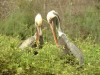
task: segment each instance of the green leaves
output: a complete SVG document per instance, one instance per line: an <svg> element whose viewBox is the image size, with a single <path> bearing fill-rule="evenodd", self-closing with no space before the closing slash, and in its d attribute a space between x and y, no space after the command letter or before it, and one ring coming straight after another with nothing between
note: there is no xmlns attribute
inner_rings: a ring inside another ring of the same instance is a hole
<svg viewBox="0 0 100 75"><path fill-rule="evenodd" d="M47 42L44 45L42 49L34 48L27 48L23 50L20 50L18 47L20 40L16 38L11 37L2 35L0 35L0 66L3 66L0 69L0 74L6 74L15 75L13 74L24 75L26 74L31 75L29 74L42 75L52 74L59 75L82 75L80 74L86 75L90 75L99 74L100 72L100 55L100 49L99 45L95 44L93 44L91 39L89 38L83 41L80 39L76 39L75 43L82 49L84 56L85 62L83 68L77 69L78 65L77 64L77 60L73 57L68 56L63 54L63 50L59 48L56 47L56 45L51 44ZM36 55L34 55L34 51L38 51L38 54Z"/></svg>

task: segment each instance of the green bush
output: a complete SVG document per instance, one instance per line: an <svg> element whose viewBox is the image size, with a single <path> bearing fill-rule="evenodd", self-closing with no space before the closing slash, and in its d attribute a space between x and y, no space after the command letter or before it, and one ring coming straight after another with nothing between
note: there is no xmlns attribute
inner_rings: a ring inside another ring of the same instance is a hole
<svg viewBox="0 0 100 75"><path fill-rule="evenodd" d="M19 37L19 38L23 39L27 36L32 35L34 35L35 28L33 27L35 27L34 24L34 18L30 15L28 15L24 12L18 11L16 12L11 15L5 20L0 24L1 28L0 26L0 33L3 34L10 35L15 37Z"/></svg>
<svg viewBox="0 0 100 75"><path fill-rule="evenodd" d="M13 2L16 4L16 10L15 10L9 14L10 15L6 17L8 18L4 18L6 19L0 21L0 34L11 35L9 36L19 37L20 39L24 39L29 36L34 35L35 30L34 19L35 15L34 17L34 11L32 5L32 3L28 2L30 1L24 0L19 1L21 0Z"/></svg>
<svg viewBox="0 0 100 75"><path fill-rule="evenodd" d="M58 5L63 7L63 9L59 8L59 10L57 6L53 5L56 4L56 1L52 1L52 3L48 1L44 0L45 1L33 0L32 1L26 0L14 0L16 1L11 0L9 1L14 3L13 6L15 3L16 8L15 9L13 7L10 9L14 9L14 11L15 12L11 11L13 12L5 19L3 20L5 21L0 22L0 33L3 34L10 35L15 37L19 37L21 39L25 39L29 36L34 35L35 30L34 25L34 18L37 13L41 13L44 22L43 23L44 27L47 27L47 31L44 31L44 37L48 42L48 40L52 40L52 37L48 37L49 34L49 36L51 35L48 30L50 29L49 25L48 25L46 20L46 16L48 12L49 11L53 9L58 12L61 18L61 26L64 32L70 36L72 40L75 40L75 38L82 38L83 40L87 38L90 35L92 35L92 39L95 40L96 43L99 43L100 39L100 32L99 34L100 28L100 10L100 3L96 1L95 0L93 5L90 5L91 3L85 8L85 5L82 5L83 8L80 10L81 9L77 7L77 8L76 12L74 8L75 5L75 8L77 4L77 0L75 4L74 6L73 4L75 1L72 1L68 0L68 3L65 2L66 5L63 6L63 2L61 0L61 4ZM80 8L81 6L81 2L79 6ZM9 3L8 1L8 5L10 5ZM67 4L67 8L66 10L66 6ZM71 6L70 3L72 3L72 4ZM7 12L6 10L5 12ZM84 4L84 1L83 2ZM53 3L55 4L52 4ZM15 10L16 9L16 12ZM66 12L63 12L64 11Z"/></svg>
<svg viewBox="0 0 100 75"><path fill-rule="evenodd" d="M32 2L30 2L27 0L14 0L15 3L18 8L17 10L13 12L8 16L6 16L7 18L0 21L0 66L0 75L99 75L100 73L100 47L98 43L97 45L97 41L99 44L100 38L100 12L100 4L98 3L92 6L88 7L83 11L85 12L74 14L76 13L70 12L72 11L70 8L70 11L62 12L66 8L64 5L64 9L58 9L58 5L56 11L58 10L63 17L61 27L65 30L63 31L69 35L66 36L70 36L74 42L83 52L84 58L84 66L81 68L80 69L76 59L67 55L64 55L61 49L57 48L56 45L52 44L51 43L51 42L54 43L51 35L50 28L48 28L49 25L47 26L47 21L43 19L45 22L43 23L47 29L44 28L43 31L44 39L45 43L42 49L34 48L27 48L24 50L20 50L18 47L20 43L21 40L19 39L24 39L28 37L29 36L34 35L35 30L34 23L34 18L37 13L41 13L43 16L43 18L45 17L47 12L53 8L53 9L56 8L55 5L51 4L50 6L51 0L50 2L45 0L44 1L36 0L32 0ZM34 55L35 50L36 51L38 51L38 55ZM54 1L55 3L57 2L55 1ZM49 3L48 4L48 5L45 4ZM70 4L69 8L71 6Z"/></svg>
<svg viewBox="0 0 100 75"><path fill-rule="evenodd" d="M72 60L73 58L66 55L63 55L62 50L57 48L56 45L53 45L49 43L45 43L43 48L42 49L34 48L27 48L24 50L20 50L18 47L20 40L18 38L14 38L7 36L0 35L0 66L0 74L3 75L15 75L13 74L20 75L33 75L31 74L38 75L67 75L96 75L100 74L100 67L99 69L100 63L99 55L100 53L100 49L99 45L95 44L92 43L91 38L92 37L88 37L85 41L80 40L82 39L77 40L77 38L75 42L77 44L80 49L82 49L84 56L85 61L84 64L83 68L78 68L77 69L78 65L75 60ZM38 51L38 54L36 55L34 55L34 51ZM75 64L73 64L69 63L71 62ZM73 61L70 61L71 60Z"/></svg>
<svg viewBox="0 0 100 75"><path fill-rule="evenodd" d="M90 35L91 35L93 40L95 39L95 42L98 43L99 43L100 39L100 15L99 11L100 13L99 9L98 9L94 6L89 6L84 10L84 14L83 12L80 14L75 14L72 12L68 12L68 10L65 14L65 15L64 19L65 17L64 23L65 23L63 27L63 28L68 35L70 35L70 36L74 41L75 39L76 38L82 38L84 40L85 39ZM66 24L67 27L65 27Z"/></svg>

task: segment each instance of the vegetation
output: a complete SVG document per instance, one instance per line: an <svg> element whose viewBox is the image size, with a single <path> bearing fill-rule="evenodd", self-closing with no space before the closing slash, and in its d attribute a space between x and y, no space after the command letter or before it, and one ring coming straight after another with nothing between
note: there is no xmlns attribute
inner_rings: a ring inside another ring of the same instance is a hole
<svg viewBox="0 0 100 75"><path fill-rule="evenodd" d="M38 48L33 49L31 48L27 48L24 50L20 50L18 47L18 46L20 42L21 41L16 38L14 38L7 36L0 35L0 66L1 66L0 70L0 74L3 75L15 75L13 74L20 75L24 75L28 74L29 75L33 74L40 75L67 75L99 75L100 73L100 58L99 60L100 49L99 45L95 44L92 44L91 38L89 37L85 40L84 41L80 40L76 40L78 46L83 50L85 62L83 67L81 68L77 68L79 67L76 61L67 55L63 55L62 51L55 46L57 45L53 45L49 43L45 43L44 47L41 49L36 49ZM37 50L39 53L36 55L34 55L34 51Z"/></svg>
<svg viewBox="0 0 100 75"><path fill-rule="evenodd" d="M84 1L78 0L58 0L47 0L8 0L10 1L5 0L1 0L0 3L0 75L99 75L100 73L100 41L100 1L98 0L82 0ZM61 26L63 30L66 34L82 51L84 55L84 61L85 59L84 66L80 68L79 69L78 61L72 57L67 55L64 55L61 49L57 48L53 41L49 26L46 20L46 15L48 11L52 10L52 9L56 10L59 14L61 19ZM30 36L34 35L35 31L34 18L37 13L41 13L43 17L43 25L42 29L45 43L42 49L34 48L27 48L24 50L20 50L18 47L22 40L23 40ZM39 51L37 55L33 55L35 51Z"/></svg>

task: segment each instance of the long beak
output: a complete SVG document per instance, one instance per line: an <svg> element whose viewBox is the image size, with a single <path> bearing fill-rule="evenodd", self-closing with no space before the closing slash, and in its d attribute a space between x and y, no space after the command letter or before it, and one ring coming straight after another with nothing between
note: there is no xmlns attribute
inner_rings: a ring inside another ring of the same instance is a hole
<svg viewBox="0 0 100 75"><path fill-rule="evenodd" d="M39 26L37 26L37 30L36 39L36 43L39 44L39 40L41 35L42 35L41 27Z"/></svg>
<svg viewBox="0 0 100 75"><path fill-rule="evenodd" d="M56 33L56 29L55 29L53 21L50 23L50 26L54 39L55 42L57 47L59 47L57 38Z"/></svg>

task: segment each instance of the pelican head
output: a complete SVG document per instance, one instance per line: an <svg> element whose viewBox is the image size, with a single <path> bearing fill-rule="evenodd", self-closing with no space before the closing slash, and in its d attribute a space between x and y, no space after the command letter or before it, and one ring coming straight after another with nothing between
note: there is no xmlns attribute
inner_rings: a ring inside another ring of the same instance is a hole
<svg viewBox="0 0 100 75"><path fill-rule="evenodd" d="M41 15L42 14L38 13L35 18L35 25L38 26L42 26L42 24L43 20Z"/></svg>
<svg viewBox="0 0 100 75"><path fill-rule="evenodd" d="M57 13L53 10L49 12L48 11L47 18L48 23L50 23L52 18L56 17L57 16L53 13Z"/></svg>
<svg viewBox="0 0 100 75"><path fill-rule="evenodd" d="M56 33L56 29L58 31L62 30L60 28L60 19L58 15L58 13L53 10L49 12L48 12L47 16L47 20L50 25L51 30L56 44L58 47L58 42Z"/></svg>

